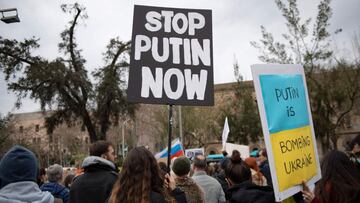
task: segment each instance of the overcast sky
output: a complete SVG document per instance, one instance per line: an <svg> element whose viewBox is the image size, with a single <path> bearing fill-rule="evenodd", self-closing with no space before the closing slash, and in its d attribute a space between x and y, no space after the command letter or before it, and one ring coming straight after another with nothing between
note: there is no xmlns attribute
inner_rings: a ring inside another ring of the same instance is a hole
<svg viewBox="0 0 360 203"><path fill-rule="evenodd" d="M263 25L279 39L281 33L287 32L283 19L273 0L138 0L106 0L100 1L90 0L78 2L86 7L89 18L81 23L77 30L77 41L87 62L86 67L91 70L102 66L102 54L110 38L118 37L123 40L131 40L133 9L135 4L142 5L202 9L211 9L213 16L214 80L215 84L231 82L235 80L233 72L234 55L237 59L241 70L246 80L252 79L249 65L259 63L257 50L250 46L250 41L257 41L260 37L260 25ZM21 23L7 24L0 22L0 37L20 40L34 36L40 38L39 42L41 46L35 53L49 59L53 59L59 56L57 44L60 40L60 33L65 27L72 16L62 13L60 7L61 3L72 3L76 1L42 0L0 0L0 9L17 7ZM350 41L355 32L360 32L360 0L333 0L331 5L333 9L333 15L331 19L330 31L334 31L338 28L342 28L343 32L331 38L338 55L352 55ZM39 105L26 99L19 110L14 109L15 96L8 92L2 72L0 75L0 113L4 114L8 112L29 112L39 110ZM319 0L299 0L299 7L302 16L315 18Z"/></svg>

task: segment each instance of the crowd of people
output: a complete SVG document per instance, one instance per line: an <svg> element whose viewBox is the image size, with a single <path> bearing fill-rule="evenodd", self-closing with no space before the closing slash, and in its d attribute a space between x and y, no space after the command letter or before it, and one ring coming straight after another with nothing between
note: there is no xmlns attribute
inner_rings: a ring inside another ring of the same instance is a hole
<svg viewBox="0 0 360 203"><path fill-rule="evenodd" d="M58 164L51 165L46 170L38 168L38 163L34 153L22 146L14 146L1 158L0 167L0 203L70 203L187 203L271 203L275 200L266 149L252 151L251 157L242 160L240 152L235 149L230 156L224 151L224 158L218 163L209 165L204 155L197 155L191 160L186 157L179 157L173 160L169 169L165 163L157 162L153 154L145 147L135 147L128 154L119 172L114 163L116 157L111 143L106 141L97 141L90 146L90 155L83 160L80 175L68 170L65 174L63 167ZM307 203L360 203L360 145L359 136L352 144L352 152L350 156L341 151L333 150L326 154L321 163L322 178L312 191L303 181L303 190L284 202Z"/></svg>

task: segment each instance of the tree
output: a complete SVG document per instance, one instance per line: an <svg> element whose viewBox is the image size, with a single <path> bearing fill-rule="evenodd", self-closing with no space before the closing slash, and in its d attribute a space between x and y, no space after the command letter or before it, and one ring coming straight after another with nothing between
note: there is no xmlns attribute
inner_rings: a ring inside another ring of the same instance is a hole
<svg viewBox="0 0 360 203"><path fill-rule="evenodd" d="M310 33L311 18L304 20L301 19L296 0L287 0L287 4L282 0L275 0L276 4L286 21L287 33L282 35L285 42L281 42L275 41L273 35L266 31L265 27L261 26L262 39L258 42L251 42L251 44L261 52L259 59L264 62L271 63L297 63L303 65L305 71L311 104L314 124L316 135L320 140L324 150L330 146L330 139L332 142L332 148L337 148L338 135L335 133L342 127L346 117L354 110L354 106L359 102L360 87L359 82L359 62L347 63L342 60L336 60L330 46L330 42L329 38L331 34L328 29L329 25L329 20L332 15L332 10L330 6L330 0L324 0L319 3L317 17ZM339 29L334 32L336 34L343 30ZM335 64L330 62L335 60Z"/></svg>
<svg viewBox="0 0 360 203"><path fill-rule="evenodd" d="M76 42L75 34L79 19L86 19L87 15L84 7L76 3L68 5L62 5L61 9L66 13L73 15L73 19L69 23L69 27L64 30L61 34L62 41L58 44L59 52L66 58L60 57L50 61L40 56L33 55L34 49L39 48L39 39L32 38L21 41L0 38L0 70L4 72L6 81L8 82L8 89L16 93L18 99L15 106L20 107L21 100L27 96L39 102L43 111L48 109L54 110L51 116L45 118L45 123L48 133L52 133L56 126L65 123L72 125L76 120L80 119L88 132L91 142L106 139L106 133L110 125L117 125L120 117L128 115L133 116L136 106L127 103L125 90L126 82L124 75L128 66L128 55L130 48L130 42L125 42L121 41L117 38L111 39L104 56L105 65L92 73L96 80L95 82L90 80L85 65L85 61Z"/></svg>
<svg viewBox="0 0 360 203"><path fill-rule="evenodd" d="M235 95L233 99L226 105L222 109L222 116L218 120L218 124L222 127L226 116L228 120L230 130L228 139L242 144L248 144L250 140L252 142L256 142L262 134L261 127L260 119L256 104L255 99L253 94L254 90L253 86L248 83L244 81L242 76L239 72L239 67L237 61L234 64L234 70L235 76L237 80L235 88Z"/></svg>
<svg viewBox="0 0 360 203"><path fill-rule="evenodd" d="M10 121L11 119L11 115L4 116L0 115L0 157L2 157L2 155L6 153L6 152L14 143L14 141L11 136L13 129L14 131L13 126Z"/></svg>
<svg viewBox="0 0 360 203"><path fill-rule="evenodd" d="M218 134L218 130L216 126L216 120L214 117L214 112L213 108L209 107L182 106L182 117L183 139L182 143L185 148L198 147L206 147L209 140L214 137ZM155 112L155 119L157 123L156 127L158 132L160 142L162 146L166 146L167 142L168 134L168 110L167 106L162 106L164 107ZM173 137L179 137L179 119L178 108L174 108L173 121Z"/></svg>

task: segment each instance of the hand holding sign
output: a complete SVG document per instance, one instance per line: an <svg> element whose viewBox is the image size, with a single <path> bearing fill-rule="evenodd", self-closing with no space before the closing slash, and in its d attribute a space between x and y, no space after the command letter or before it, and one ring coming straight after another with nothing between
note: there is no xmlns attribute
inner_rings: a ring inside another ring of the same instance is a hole
<svg viewBox="0 0 360 203"><path fill-rule="evenodd" d="M254 82L265 140L267 150L276 199L280 201L296 193L301 189L298 185L303 179L313 183L321 178L320 170L314 133L311 116L309 101L307 93L304 71L301 66L295 65L256 65L252 67Z"/></svg>
<svg viewBox="0 0 360 203"><path fill-rule="evenodd" d="M306 203L311 203L312 201L315 197L314 193L312 192L305 182L306 181L302 181L302 185L303 189L301 192L303 193L303 198Z"/></svg>

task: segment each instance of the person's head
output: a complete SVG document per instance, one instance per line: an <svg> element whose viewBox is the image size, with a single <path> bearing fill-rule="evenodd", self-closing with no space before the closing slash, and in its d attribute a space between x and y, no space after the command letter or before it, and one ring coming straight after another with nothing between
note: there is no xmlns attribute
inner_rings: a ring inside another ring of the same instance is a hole
<svg viewBox="0 0 360 203"><path fill-rule="evenodd" d="M359 134L351 141L350 146L352 153L357 154L355 153L360 153L360 134Z"/></svg>
<svg viewBox="0 0 360 203"><path fill-rule="evenodd" d="M166 175L167 173L168 175L168 170L169 170L166 163L162 162L158 162L159 170L160 173L162 178L164 179Z"/></svg>
<svg viewBox="0 0 360 203"><path fill-rule="evenodd" d="M188 175L190 171L191 164L190 160L186 157L179 157L177 158L176 158L172 166L172 170L175 174L175 175L179 177L183 177Z"/></svg>
<svg viewBox="0 0 360 203"><path fill-rule="evenodd" d="M232 185L241 183L245 181L251 180L251 173L250 169L242 160L240 156L240 153L234 152L236 150L234 150L232 155L230 159L230 163L228 165L225 169L225 173L229 186L233 186Z"/></svg>
<svg viewBox="0 0 360 203"><path fill-rule="evenodd" d="M150 202L150 195L149 197L151 191L162 193L163 191L163 185L164 181L161 176L160 172L159 167L154 156L144 147L136 147L129 152L124 162L123 167L121 171L120 177L114 185L109 201L109 203L126 202Z"/></svg>
<svg viewBox="0 0 360 203"><path fill-rule="evenodd" d="M237 150L233 150L232 153L231 157L240 157L241 160L241 153Z"/></svg>
<svg viewBox="0 0 360 203"><path fill-rule="evenodd" d="M45 168L40 168L39 171L38 175L37 180L38 185L41 185L45 182L46 178L46 172Z"/></svg>
<svg viewBox="0 0 360 203"><path fill-rule="evenodd" d="M4 155L0 163L0 189L7 185L11 183L25 181L31 181L36 182L38 174L38 167L37 160L33 152L21 146L14 146Z"/></svg>
<svg viewBox="0 0 360 203"><path fill-rule="evenodd" d="M228 154L224 149L222 152L222 153L225 158Z"/></svg>
<svg viewBox="0 0 360 203"><path fill-rule="evenodd" d="M49 182L58 182L62 180L63 172L63 168L62 166L58 164L54 164L54 165L49 166L46 172L48 179Z"/></svg>
<svg viewBox="0 0 360 203"><path fill-rule="evenodd" d="M96 156L101 157L112 162L115 162L115 158L116 158L114 149L111 143L107 141L101 140L93 143L90 147L90 156Z"/></svg>
<svg viewBox="0 0 360 203"><path fill-rule="evenodd" d="M70 173L65 177L64 181L64 185L66 188L70 188L72 183L75 176L75 174L74 173Z"/></svg>
<svg viewBox="0 0 360 203"><path fill-rule="evenodd" d="M259 153L259 157L258 158L260 162L264 162L263 161L267 160L267 152L265 148L264 148L260 150Z"/></svg>
<svg viewBox="0 0 360 203"><path fill-rule="evenodd" d="M258 172L259 172L259 168L256 161L256 158L252 157L249 157L245 159L245 163L252 169Z"/></svg>
<svg viewBox="0 0 360 203"><path fill-rule="evenodd" d="M335 150L333 150L326 154L321 164L322 179L316 184L315 192L316 196L320 197L323 203L324 202L343 202L354 202L354 198L359 194L360 190L360 173L353 163L349 159L345 153Z"/></svg>
<svg viewBox="0 0 360 203"><path fill-rule="evenodd" d="M256 147L252 148L252 149L249 155L251 156L249 157L258 157L259 155L259 149Z"/></svg>
<svg viewBox="0 0 360 203"><path fill-rule="evenodd" d="M160 171L165 174L167 173L168 169L167 164L163 162L160 162L158 163Z"/></svg>
<svg viewBox="0 0 360 203"><path fill-rule="evenodd" d="M212 176L213 176L214 172L215 172L214 163L209 163L206 168L206 171L207 175Z"/></svg>
<svg viewBox="0 0 360 203"><path fill-rule="evenodd" d="M199 155L195 156L193 163L193 168L194 172L199 171L206 171L207 163L206 158L202 155Z"/></svg>

